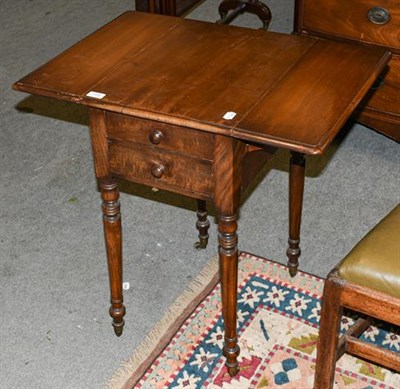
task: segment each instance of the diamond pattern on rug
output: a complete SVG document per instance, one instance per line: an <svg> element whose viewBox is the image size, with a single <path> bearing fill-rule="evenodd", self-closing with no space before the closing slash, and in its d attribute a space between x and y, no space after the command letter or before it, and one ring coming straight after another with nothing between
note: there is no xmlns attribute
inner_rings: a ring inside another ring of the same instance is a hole
<svg viewBox="0 0 400 389"><path fill-rule="evenodd" d="M165 388L188 389L207 388L240 389L258 388L307 389L313 386L319 317L321 308L320 298L323 286L322 280L301 272L293 279L289 276L285 267L274 262L242 253L239 266L238 328L241 351L239 358L240 372L236 377L230 377L224 365L224 359L222 355L223 337L223 325L221 313L219 285L215 288L188 319L165 350L155 361L135 387L147 389L154 388L158 389ZM335 383L336 389L399 388L400 376L382 368L344 354L337 364ZM379 325L369 328L363 338L371 342L395 351L399 351L400 336L392 331ZM354 322L354 317L345 317L342 324L342 331Z"/></svg>

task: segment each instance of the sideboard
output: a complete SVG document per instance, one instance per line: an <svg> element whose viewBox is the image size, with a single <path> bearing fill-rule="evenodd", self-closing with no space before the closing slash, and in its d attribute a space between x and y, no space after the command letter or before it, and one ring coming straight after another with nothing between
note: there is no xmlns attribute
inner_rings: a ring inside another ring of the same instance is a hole
<svg viewBox="0 0 400 389"><path fill-rule="evenodd" d="M300 35L305 35L355 43L355 44L380 46L389 49L392 53L392 59L386 69L359 106L355 112L354 117L357 121L400 142L400 7L399 0L296 0L295 23L295 32Z"/></svg>

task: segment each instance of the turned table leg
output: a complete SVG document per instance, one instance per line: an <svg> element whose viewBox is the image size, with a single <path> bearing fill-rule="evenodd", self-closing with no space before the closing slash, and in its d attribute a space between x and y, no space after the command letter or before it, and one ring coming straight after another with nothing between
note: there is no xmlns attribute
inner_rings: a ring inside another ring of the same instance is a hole
<svg viewBox="0 0 400 389"><path fill-rule="evenodd" d="M103 201L102 205L105 240L106 246L111 296L111 306L109 311L113 320L112 324L116 335L119 336L122 334L124 323L125 307L123 304L122 279L122 243L121 220L119 197L119 193L116 181L112 179L102 179L100 183L101 196Z"/></svg>
<svg viewBox="0 0 400 389"><path fill-rule="evenodd" d="M305 158L303 153L292 152L292 155L290 160L289 183L289 237L288 242L289 246L287 250L288 264L289 272L292 277L296 275L299 263L298 259L301 253L301 250L299 245L300 241L300 232L303 198L305 174Z"/></svg>
<svg viewBox="0 0 400 389"><path fill-rule="evenodd" d="M116 180L111 177L110 169L108 161L108 151L107 128L106 119L104 111L93 108L89 108L89 124L93 150L94 168L99 184L101 194L103 214L104 234L106 246L108 267L108 271L110 282L111 301L110 314L113 319L114 332L117 336L121 336L124 323L125 307L123 303L122 290L122 244L121 217L119 201L119 194Z"/></svg>
<svg viewBox="0 0 400 389"><path fill-rule="evenodd" d="M214 162L215 190L215 204L218 215L220 275L222 306L222 310L224 321L224 341L223 353L226 358L226 365L229 375L234 376L239 372L238 357L240 350L237 337L237 311L238 255L237 216L239 207L241 180L241 173L243 156L245 151L245 145L239 141L225 136L218 136L215 143Z"/></svg>
<svg viewBox="0 0 400 389"><path fill-rule="evenodd" d="M226 359L226 366L229 374L233 376L237 374L239 370L237 359L240 352L237 336L237 294L238 272L238 250L237 245L238 243L236 215L219 215L219 249L222 308L225 326L225 341L223 349L223 353Z"/></svg>
<svg viewBox="0 0 400 389"><path fill-rule="evenodd" d="M124 322L125 308L123 304L122 281L122 244L121 221L119 198L119 192L117 186L116 180L111 177L108 159L108 155L109 151L108 146L107 129L105 112L101 110L93 108L88 108L89 120L96 178L97 177L101 193L104 230L108 264L111 298L111 306L109 311L113 320L114 332L119 337L122 333Z"/></svg>
<svg viewBox="0 0 400 389"><path fill-rule="evenodd" d="M209 237L208 232L210 225L210 223L207 216L207 212L206 201L198 199L197 202L198 207L197 214L197 218L196 227L199 232L199 241L195 243L194 247L197 249L205 249L207 246Z"/></svg>

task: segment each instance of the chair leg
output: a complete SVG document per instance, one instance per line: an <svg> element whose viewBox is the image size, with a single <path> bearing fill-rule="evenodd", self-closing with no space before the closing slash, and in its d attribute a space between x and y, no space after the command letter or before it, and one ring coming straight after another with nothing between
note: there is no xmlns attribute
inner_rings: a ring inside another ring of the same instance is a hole
<svg viewBox="0 0 400 389"><path fill-rule="evenodd" d="M268 6L258 0L247 0L246 5L245 12L247 12L255 15L259 18L263 25L261 29L267 30L269 26L269 24L272 18L272 15L270 10Z"/></svg>
<svg viewBox="0 0 400 389"><path fill-rule="evenodd" d="M219 6L218 12L219 12L221 20L227 17L229 11L232 11L239 7L241 7L243 8L244 6L240 0L223 0L221 4Z"/></svg>
<svg viewBox="0 0 400 389"><path fill-rule="evenodd" d="M343 309L341 305L340 297L342 288L340 282L333 276L328 276L325 284L322 301L322 307L320 321L319 335L317 349L317 357L315 374L314 389L332 389L333 387L339 340L340 326Z"/></svg>
<svg viewBox="0 0 400 389"><path fill-rule="evenodd" d="M157 11L157 7L156 0L149 0L148 3L148 12L151 13L156 13Z"/></svg>
<svg viewBox="0 0 400 389"><path fill-rule="evenodd" d="M174 16L176 16L177 15L176 10L176 2L172 0L169 0L167 3L167 15Z"/></svg>
<svg viewBox="0 0 400 389"><path fill-rule="evenodd" d="M259 0L223 0L219 7L219 12L221 19L216 23L228 24L232 21L239 15L243 13L250 13L254 14L259 17L263 25L262 29L267 30L272 17L271 12L267 5L266 5Z"/></svg>

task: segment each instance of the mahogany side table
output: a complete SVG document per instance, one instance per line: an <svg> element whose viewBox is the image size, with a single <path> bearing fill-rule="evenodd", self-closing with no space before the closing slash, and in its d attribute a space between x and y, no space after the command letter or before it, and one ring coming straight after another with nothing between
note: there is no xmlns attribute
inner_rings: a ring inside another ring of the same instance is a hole
<svg viewBox="0 0 400 389"><path fill-rule="evenodd" d="M316 155L323 153L390 59L390 54L382 48L357 46L312 38L287 35L136 12L127 12L14 84L14 89L88 106L96 176L101 190L104 226L111 292L110 312L116 334L122 334L125 310L122 292L121 219L117 179L121 178L201 199L214 201L218 215L220 276L225 333L224 353L228 370L231 375L237 374L239 349L236 328L238 252L237 217L241 189L247 185L275 148L286 148L295 153Z"/></svg>

